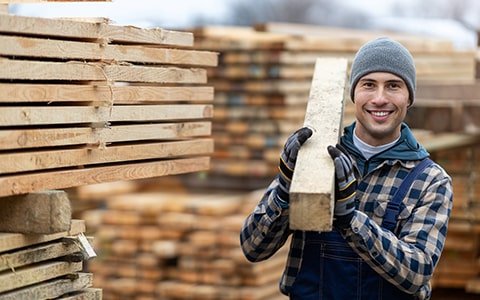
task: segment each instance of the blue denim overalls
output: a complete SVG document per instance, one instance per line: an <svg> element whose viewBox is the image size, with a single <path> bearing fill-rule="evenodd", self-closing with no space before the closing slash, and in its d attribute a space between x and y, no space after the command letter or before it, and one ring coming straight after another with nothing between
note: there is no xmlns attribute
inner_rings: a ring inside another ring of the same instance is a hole
<svg viewBox="0 0 480 300"><path fill-rule="evenodd" d="M290 292L290 299L295 300L378 300L382 299L395 300L415 299L413 295L405 293L376 273L346 242L338 231L326 232L321 233L297 231L293 234L305 234L305 245L303 255L302 265ZM388 204L384 218L381 226L393 232L401 203L409 189L415 179L432 161L427 158L415 167L407 176L392 199Z"/></svg>

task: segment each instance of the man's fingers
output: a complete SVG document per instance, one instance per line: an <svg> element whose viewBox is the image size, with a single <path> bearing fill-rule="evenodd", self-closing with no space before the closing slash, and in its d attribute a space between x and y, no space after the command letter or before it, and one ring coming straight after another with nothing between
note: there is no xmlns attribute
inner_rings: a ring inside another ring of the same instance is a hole
<svg viewBox="0 0 480 300"><path fill-rule="evenodd" d="M348 153L346 149L340 144L336 144L336 148L338 149L346 155L348 155Z"/></svg>
<svg viewBox="0 0 480 300"><path fill-rule="evenodd" d="M345 176L345 172L343 164L340 158L341 157L336 157L334 160L335 171L336 177L339 181L344 181L346 177Z"/></svg>
<svg viewBox="0 0 480 300"><path fill-rule="evenodd" d="M298 134L297 139L298 137L298 143L299 141L300 145L303 145L307 139L311 137L313 133L311 129L307 127L304 127L300 129L297 134Z"/></svg>
<svg viewBox="0 0 480 300"><path fill-rule="evenodd" d="M327 147L327 150L332 159L334 159L340 156L341 154L341 152L335 147L330 145L330 146Z"/></svg>

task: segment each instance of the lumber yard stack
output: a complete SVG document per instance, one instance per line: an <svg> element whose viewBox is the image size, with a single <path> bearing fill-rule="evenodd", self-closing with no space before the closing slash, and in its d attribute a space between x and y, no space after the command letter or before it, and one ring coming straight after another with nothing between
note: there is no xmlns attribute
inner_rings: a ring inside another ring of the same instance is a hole
<svg viewBox="0 0 480 300"><path fill-rule="evenodd" d="M88 299L97 300L102 299L102 290L98 288L92 288L94 274L83 272L84 262L96 255L85 235L85 222L81 220L72 220L70 203L66 192L53 190L43 192L31 193L27 195L13 196L0 198L0 299Z"/></svg>
<svg viewBox="0 0 480 300"><path fill-rule="evenodd" d="M192 50L193 33L112 25L105 21L94 22L2 15L0 25L0 196L26 193L46 189L57 189L102 182L146 178L204 170L209 167L209 156L212 151L211 127L213 88L207 85L207 71L200 67L217 65L217 53Z"/></svg>
<svg viewBox="0 0 480 300"><path fill-rule="evenodd" d="M443 165L452 177L454 193L453 208L448 231L445 247L438 265L433 277L433 287L461 288L469 292L480 294L480 201L478 200L480 196L480 183L478 177L480 169L478 162L480 155L480 147L478 143L469 147L464 147L442 151L434 153L433 157Z"/></svg>
<svg viewBox="0 0 480 300"><path fill-rule="evenodd" d="M193 50L193 33L112 25L106 20L86 21L15 16L2 13L0 17L0 192L1 217L0 234L1 277L0 299L102 299L102 289L92 287L93 277L91 273L82 273L84 261L96 255L90 244L91 238L84 237L85 221L73 220L69 197L52 197L52 192L65 193L64 189L90 184L158 177L208 169L212 150L211 125L213 88L207 85L207 72L201 67L217 65L217 53Z"/></svg>
<svg viewBox="0 0 480 300"><path fill-rule="evenodd" d="M265 185L277 172L278 157L286 137L302 126L315 59L322 56L346 57L351 62L354 54L363 43L377 36L382 36L387 34L302 25L275 23L270 23L255 27L204 27L194 29L198 48L220 52L219 67L208 69L210 82L215 88L213 131L215 142L215 150L209 176L218 180L209 179L204 183L220 182L234 186L237 178L241 183L236 186L258 188ZM472 83L475 73L474 52L456 51L450 41L405 35L394 36L412 50L417 66L419 86L423 83L452 81L466 83ZM350 124L354 117L352 101L346 101L344 124Z"/></svg>
<svg viewBox="0 0 480 300"><path fill-rule="evenodd" d="M433 278L433 287L456 288L461 288L471 293L480 293L480 200L480 186L478 161L480 157L480 128L479 117L480 99L479 95L480 89L478 82L471 83L427 84L420 87L417 94L419 98L413 106L417 108L409 112L410 122L431 132L436 132L436 138L431 140L429 151L434 159L442 165L452 178L454 195L453 200L453 207L445 247Z"/></svg>
<svg viewBox="0 0 480 300"><path fill-rule="evenodd" d="M213 299L282 299L278 287L278 282L285 263L287 247L265 262L252 264L246 260L239 246L239 233L244 219L258 201L264 191L236 194L237 195L217 193L169 193L163 192L133 193L105 198L107 209L87 212L85 216L89 228L95 230L95 243L99 253L99 257L91 262L90 269L95 274L94 286L103 287L104 299Z"/></svg>

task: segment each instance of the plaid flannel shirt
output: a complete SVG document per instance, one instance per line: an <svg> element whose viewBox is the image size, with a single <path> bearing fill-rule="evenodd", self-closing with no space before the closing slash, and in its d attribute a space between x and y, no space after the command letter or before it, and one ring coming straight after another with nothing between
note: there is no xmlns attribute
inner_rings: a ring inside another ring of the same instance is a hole
<svg viewBox="0 0 480 300"><path fill-rule="evenodd" d="M356 197L356 210L349 227L341 233L351 247L379 274L405 292L416 295L416 299L429 299L431 295L430 279L441 254L446 236L448 221L452 206L452 190L451 179L439 165L434 164L426 169L417 177L402 204L396 228L394 233L380 227L387 203L393 195L409 171L419 161L386 160L358 181ZM289 228L289 209L278 200L275 187L279 184L276 178L271 184L255 209L246 219L240 235L242 249L247 259L254 262L267 259L283 246L292 232ZM280 284L281 291L287 295L301 266L304 241L301 233L298 238L292 238L287 263Z"/></svg>

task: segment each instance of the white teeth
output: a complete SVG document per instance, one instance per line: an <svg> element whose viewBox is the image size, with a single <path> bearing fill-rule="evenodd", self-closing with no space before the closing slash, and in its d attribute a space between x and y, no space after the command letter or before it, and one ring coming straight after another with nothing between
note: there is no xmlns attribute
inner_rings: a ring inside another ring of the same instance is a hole
<svg viewBox="0 0 480 300"><path fill-rule="evenodd" d="M382 117L388 115L388 112L373 112L371 113L375 116Z"/></svg>

